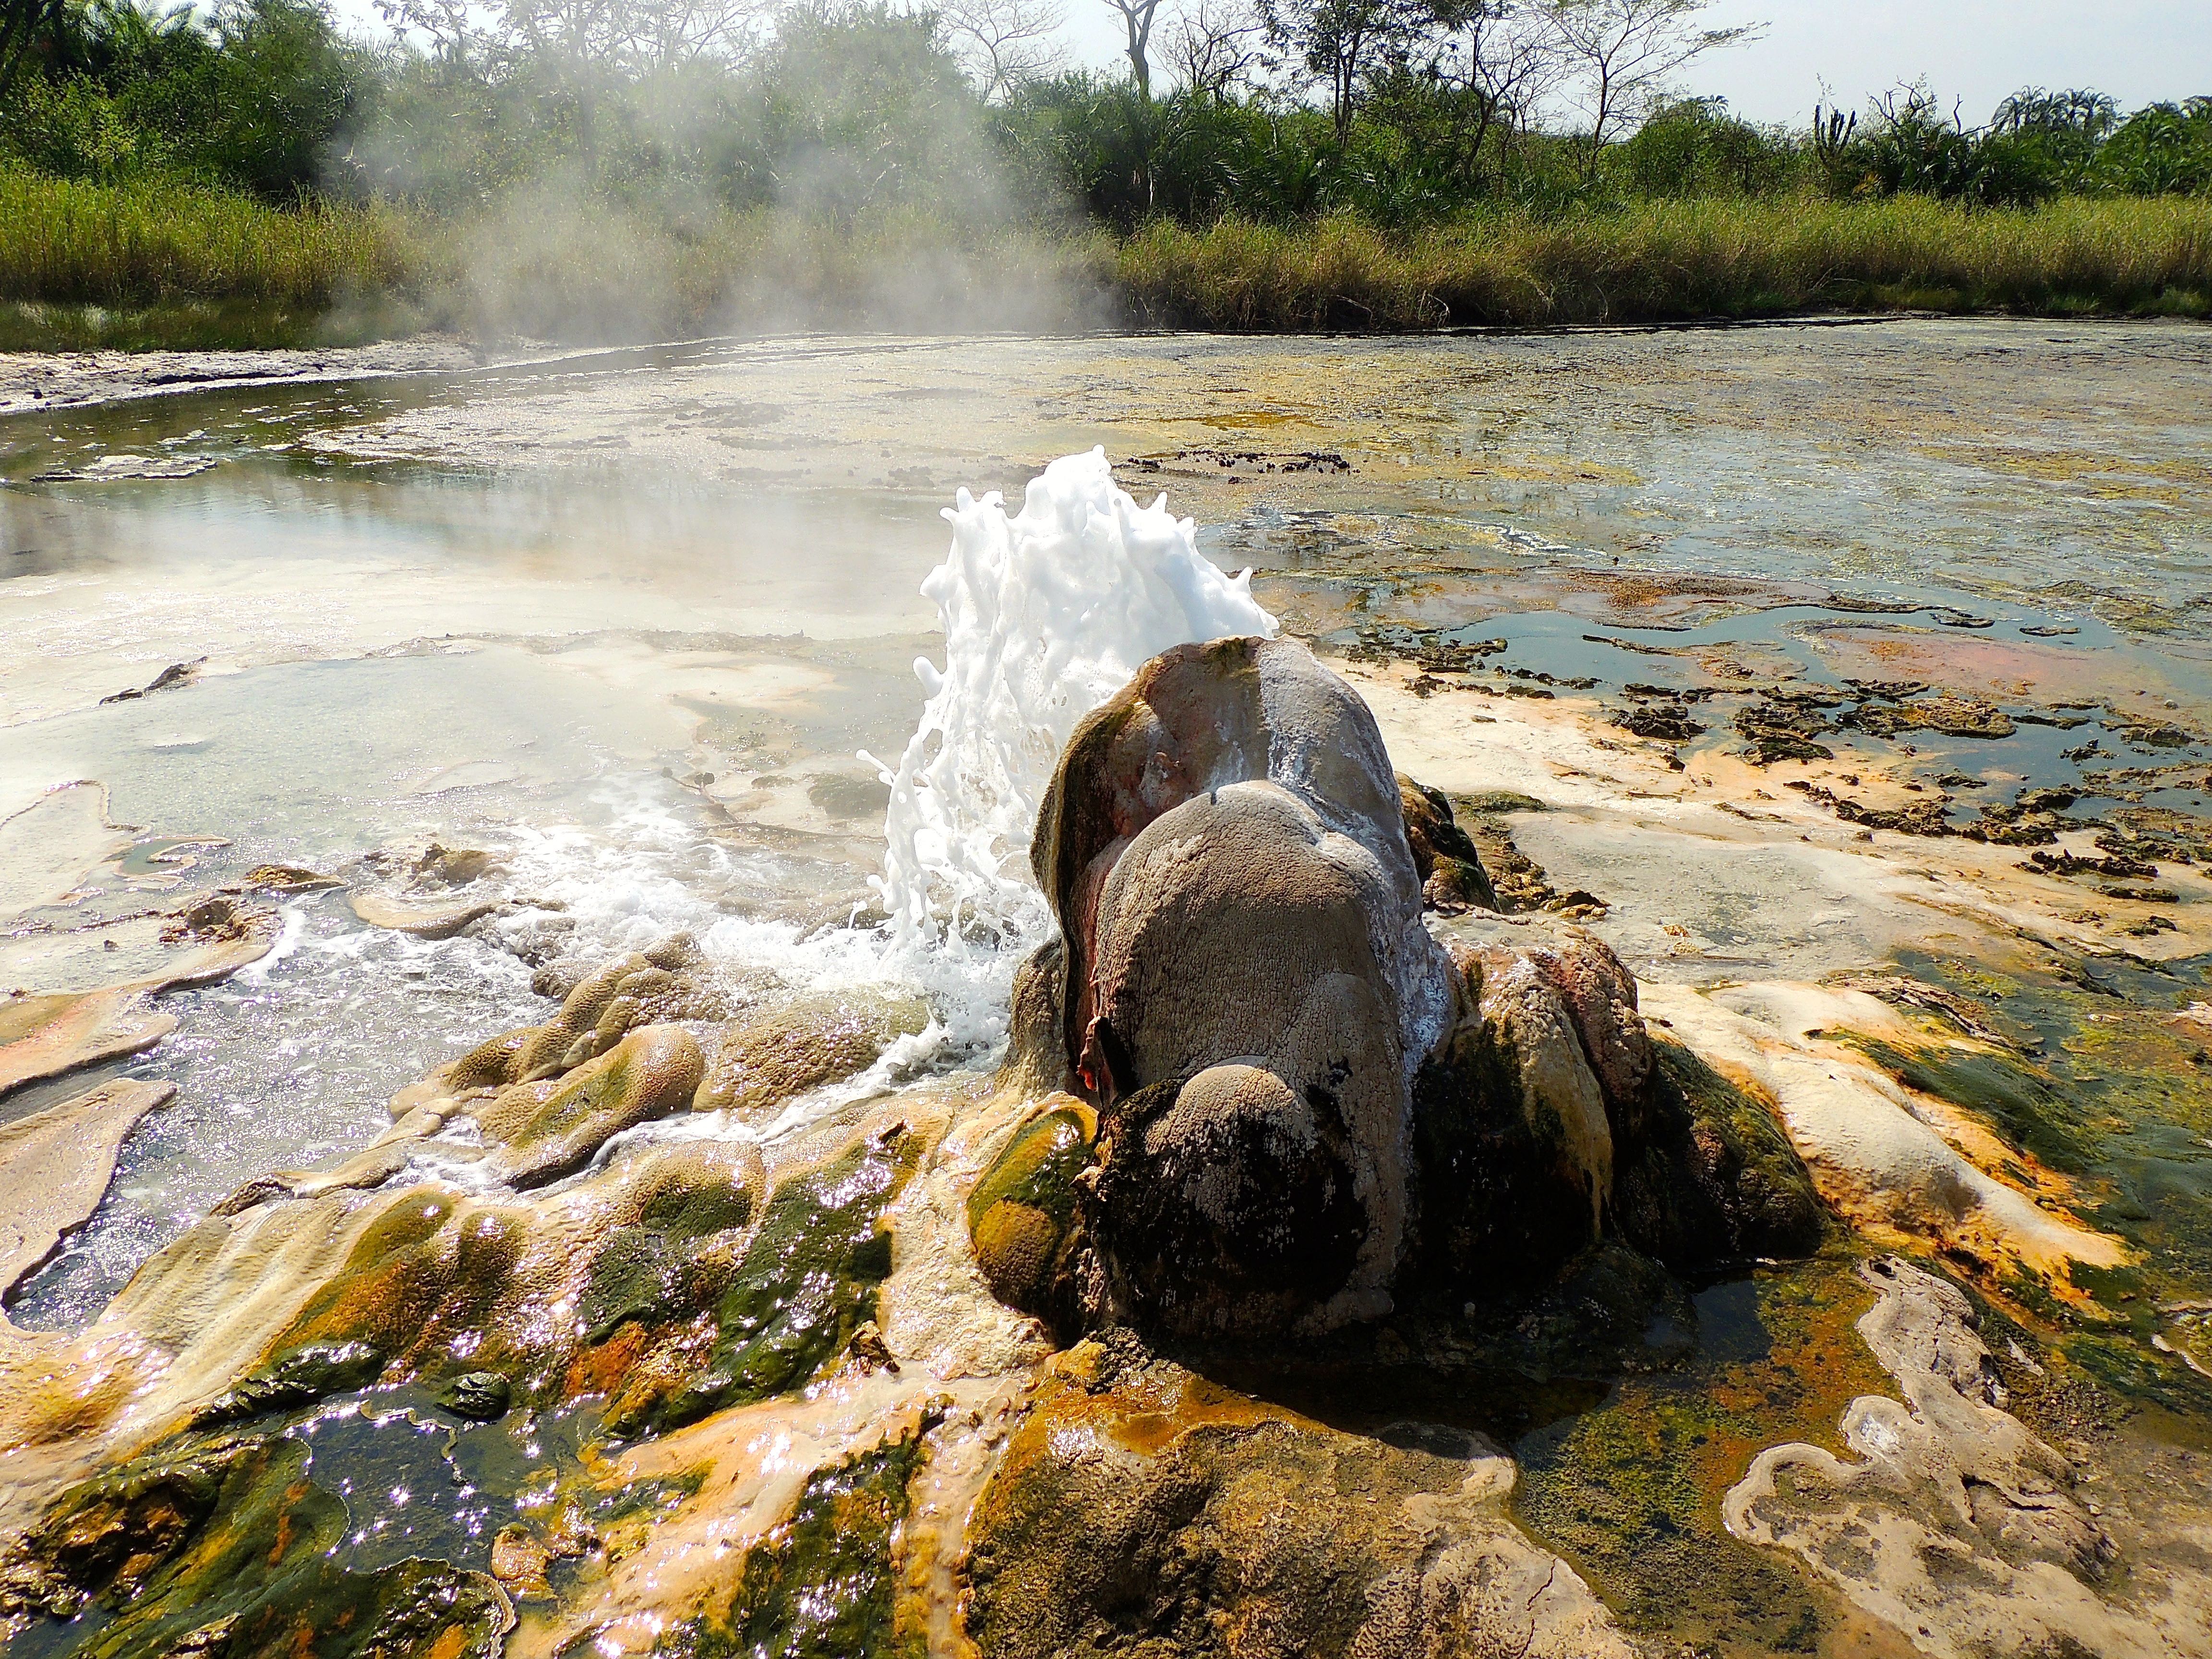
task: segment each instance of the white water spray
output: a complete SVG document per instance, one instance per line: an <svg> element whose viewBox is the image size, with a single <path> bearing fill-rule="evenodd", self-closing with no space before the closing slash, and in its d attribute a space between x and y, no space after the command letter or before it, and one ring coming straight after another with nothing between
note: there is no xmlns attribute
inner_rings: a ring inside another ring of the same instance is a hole
<svg viewBox="0 0 2212 1659"><path fill-rule="evenodd" d="M1279 623L1251 598L1249 569L1232 578L1196 550L1194 520L1170 514L1164 495L1147 508L1115 485L1103 447L1056 460L1027 486L1021 513L1009 518L998 491L975 501L964 488L943 515L954 527L951 550L920 590L937 605L947 645L944 671L921 658L915 667L928 696L919 724L895 769L864 753L890 787L884 876L873 880L898 941L958 948L974 928L1014 945L1045 936L1051 919L1026 866L1039 804L1062 749L1081 718L1119 690L1149 657L1177 644L1232 635L1276 635Z"/></svg>

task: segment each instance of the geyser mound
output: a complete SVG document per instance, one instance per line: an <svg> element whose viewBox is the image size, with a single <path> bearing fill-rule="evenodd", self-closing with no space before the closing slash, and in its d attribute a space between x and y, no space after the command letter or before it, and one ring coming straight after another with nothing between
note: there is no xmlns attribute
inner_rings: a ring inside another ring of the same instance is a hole
<svg viewBox="0 0 2212 1659"><path fill-rule="evenodd" d="M1600 940L1571 927L1448 951L1424 922L1425 888L1403 803L1420 802L1424 846L1448 826L1432 797L1395 774L1372 714L1353 689L1294 641L1244 636L1174 647L1154 658L1073 731L1044 797L1031 849L1035 872L1063 935L1034 956L1016 988L1010 1079L1080 1092L1097 1115L1087 1168L1062 1146L1021 1179L985 1177L986 1190L1030 1193L1022 1214L977 1218L981 1261L995 1286L1065 1327L1133 1325L1192 1339L1320 1333L1392 1311L1409 1283L1449 1306L1535 1284L1612 1232L1642 1253L1684 1267L1749 1254L1785 1253L1818 1238L1820 1218L1804 1173L1776 1134L1750 1132L1722 1089L1699 1106L1662 1069L1628 971ZM1055 1104L1063 1125L1087 1120Z"/></svg>

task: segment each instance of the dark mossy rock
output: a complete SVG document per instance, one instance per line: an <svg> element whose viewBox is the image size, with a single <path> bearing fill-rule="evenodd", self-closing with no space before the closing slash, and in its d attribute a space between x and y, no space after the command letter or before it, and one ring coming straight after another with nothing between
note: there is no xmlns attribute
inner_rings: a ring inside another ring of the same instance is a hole
<svg viewBox="0 0 2212 1659"><path fill-rule="evenodd" d="M1734 1261L1810 1255L1825 1237L1826 1216L1809 1176L1778 1124L1770 1104L1729 1083L1677 1043L1652 1043L1634 1013L1592 997L1596 975L1547 973L1565 988L1578 1030L1550 1065L1555 1073L1578 1040L1601 1081L1610 1133L1610 1182L1602 1196L1603 1219L1609 1232L1680 1274L1701 1275ZM1554 1114L1528 1110L1523 1076L1530 1034L1469 1020L1416 1077L1413 1091L1419 1217L1415 1266L1401 1281L1440 1306L1522 1295L1534 1291L1592 1242L1587 1195L1577 1186ZM1624 1018L1633 1024L1633 1042L1600 1034ZM1553 970L1560 963L1540 953L1528 959Z"/></svg>
<svg viewBox="0 0 2212 1659"><path fill-rule="evenodd" d="M1371 1221L1357 1188L1349 1136L1329 1091L1316 1084L1300 1098L1276 1073L1249 1065L1211 1066L1186 1084L1157 1084L1114 1101L1101 1115L1102 1159L1082 1215L1084 1231L1114 1276L1115 1291L1158 1329L1203 1340L1238 1330L1287 1330L1299 1307L1325 1303L1351 1279Z"/></svg>
<svg viewBox="0 0 2212 1659"><path fill-rule="evenodd" d="M1072 1332L1078 1313L1073 1259L1080 1237L1077 1223L1078 1178L1091 1164L1098 1127L1097 1115L1088 1105L1066 1096L1020 1126L972 1191L966 1205L971 1244L981 1271L995 1297L1065 1333Z"/></svg>
<svg viewBox="0 0 2212 1659"><path fill-rule="evenodd" d="M790 1516L746 1556L725 1606L664 1637L657 1651L683 1654L686 1659L749 1659L770 1653L782 1659L920 1659L927 1648L920 1630L900 1628L897 1567L893 1554L908 1511L908 1486L921 1460L921 1437L919 1432L814 1474Z"/></svg>
<svg viewBox="0 0 2212 1659"><path fill-rule="evenodd" d="M289 1409L333 1395L362 1388L374 1382L384 1368L384 1355L375 1347L362 1341L309 1345L290 1352L267 1370L246 1377L194 1413L193 1425L204 1427L246 1419L270 1412Z"/></svg>
<svg viewBox="0 0 2212 1659"><path fill-rule="evenodd" d="M1474 841L1455 819L1449 797L1401 774L1398 775L1407 838L1427 906L1449 915L1470 908L1499 909L1498 896Z"/></svg>
<svg viewBox="0 0 2212 1659"><path fill-rule="evenodd" d="M437 1389L434 1396L440 1406L457 1415L477 1421L494 1421L504 1416L511 1407L512 1389L508 1379L495 1371L470 1371L449 1379Z"/></svg>
<svg viewBox="0 0 2212 1659"><path fill-rule="evenodd" d="M1659 1065L1651 1091L1648 1135L1643 1146L1617 1164L1613 1212L1623 1237L1682 1274L1703 1274L1731 1261L1808 1255L1819 1249L1826 1231L1826 1216L1808 1171L1784 1134L1769 1104L1728 1081L1679 1043L1656 1043Z"/></svg>
<svg viewBox="0 0 2212 1659"><path fill-rule="evenodd" d="M345 1504L309 1479L309 1446L299 1437L223 1436L153 1453L64 1492L40 1525L21 1540L4 1574L9 1586L39 1586L39 1597L16 1596L17 1606L66 1617L94 1598L112 1617L99 1629L94 1650L114 1659L220 1653L226 1659L289 1659L303 1652L325 1659L493 1659L514 1620L507 1601L489 1575L415 1557L367 1571L342 1564L350 1523Z"/></svg>
<svg viewBox="0 0 2212 1659"><path fill-rule="evenodd" d="M1525 1109L1518 1055L1486 1030L1423 1064L1413 1085L1417 1229L1413 1255L1399 1278L1407 1291L1454 1308L1465 1300L1516 1295L1540 1283L1591 1242L1589 1199L1564 1173L1569 1166L1556 1120L1540 1117L1533 1123Z"/></svg>
<svg viewBox="0 0 2212 1659"><path fill-rule="evenodd" d="M607 1407L606 1426L617 1435L671 1429L727 1407L750 1402L801 1386L848 1346L860 1326L872 1318L876 1288L891 1270L891 1240L880 1226L883 1212L917 1169L925 1147L921 1137L902 1127L859 1143L823 1165L785 1177L767 1199L757 1229L736 1263L720 1277L711 1310L715 1334L702 1358L678 1376L642 1371L627 1380ZM641 1250L625 1270L640 1276L650 1271L650 1257Z"/></svg>

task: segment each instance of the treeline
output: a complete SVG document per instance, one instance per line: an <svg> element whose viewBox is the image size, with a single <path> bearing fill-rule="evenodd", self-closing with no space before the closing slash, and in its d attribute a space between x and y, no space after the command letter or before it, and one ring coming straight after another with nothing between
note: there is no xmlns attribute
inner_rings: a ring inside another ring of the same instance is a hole
<svg viewBox="0 0 2212 1659"><path fill-rule="evenodd" d="M319 0L231 0L156 13L134 0L0 0L0 346L263 344L451 326L482 336L574 339L817 326L1048 328L1121 321L1279 329L1624 321L1863 307L2212 315L2212 98L2124 112L2095 93L2022 91L1978 125L1916 86L1794 129L1754 125L1674 88L1743 32L1704 28L1705 0L946 0L929 12L842 0L377 0L395 29L381 42L346 35ZM1127 27L1126 70L1068 70L1053 50L1062 3L1110 5Z"/></svg>
<svg viewBox="0 0 2212 1659"><path fill-rule="evenodd" d="M1719 100L1668 95L1695 60L1746 33L1702 28L1698 0L1105 0L1129 25L1129 66L1121 76L1060 70L1050 52L1054 0L950 0L938 11L840 2L762 11L739 0L382 0L396 33L378 46L343 35L319 0L233 0L158 13L127 0L0 0L0 155L47 176L109 183L162 176L241 189L268 201L395 199L436 212L472 211L515 186L556 175L588 190L746 208L794 203L840 214L915 203L1033 221L1073 207L1123 230L1160 216L1200 227L1226 216L1281 224L1349 210L1384 226L1419 227L1500 207L1540 216L1636 200L1817 195L1847 200L1914 193L1976 206L2025 206L2062 195L2212 194L2212 97L2124 112L2094 92L2023 90L1978 125L1922 87L1897 89L1796 131L1739 120Z"/></svg>

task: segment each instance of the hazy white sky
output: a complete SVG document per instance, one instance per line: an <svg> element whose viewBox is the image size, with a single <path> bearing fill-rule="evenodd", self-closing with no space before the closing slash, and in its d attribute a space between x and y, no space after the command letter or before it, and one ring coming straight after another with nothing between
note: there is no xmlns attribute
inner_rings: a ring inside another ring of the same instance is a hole
<svg viewBox="0 0 2212 1659"><path fill-rule="evenodd" d="M1946 100L1960 97L1970 124L1985 120L2000 99L2022 86L2088 87L2110 94L2124 107L2212 92L2212 0L1717 0L1707 15L1714 27L1762 21L1769 26L1762 40L1715 54L1691 68L1685 89L1725 96L1737 113L1760 121L1798 120L1830 96L1856 108L1873 92L1924 76ZM1071 60L1103 68L1119 63L1122 38L1120 19L1104 0L1068 0L1065 45ZM378 25L372 0L336 0L342 14L368 29Z"/></svg>
<svg viewBox="0 0 2212 1659"><path fill-rule="evenodd" d="M1961 97L1969 124L1984 120L2004 95L2024 86L2089 87L2112 94L2124 108L2212 91L2212 0L1717 0L1707 15L1711 27L1762 22L1769 25L1762 40L1717 53L1692 66L1685 82L1689 91L1724 95L1736 112L1760 122L1808 118L1824 80L1847 107L1857 107L1876 91L1924 76L1945 98ZM1070 46L1079 60L1103 64L1116 58L1123 40L1119 17L1104 0L1068 0Z"/></svg>

